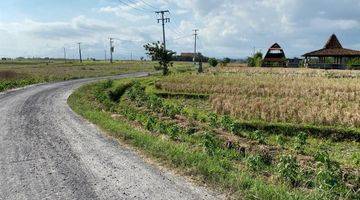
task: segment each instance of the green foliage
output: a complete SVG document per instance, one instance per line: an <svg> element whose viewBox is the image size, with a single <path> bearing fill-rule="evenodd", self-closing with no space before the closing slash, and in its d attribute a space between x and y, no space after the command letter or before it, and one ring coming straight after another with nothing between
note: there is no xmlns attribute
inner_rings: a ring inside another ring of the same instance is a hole
<svg viewBox="0 0 360 200"><path fill-rule="evenodd" d="M166 50L164 45L159 42L155 43L151 43L153 44L147 43L149 44L144 45L145 50L147 51L147 55L151 56L152 60L154 60L159 61L159 65L154 68L157 70L161 70L163 71L163 75L168 75L169 71L169 66L172 66L171 60L175 52L174 52L170 50Z"/></svg>
<svg viewBox="0 0 360 200"><path fill-rule="evenodd" d="M286 142L286 138L282 135L277 135L276 137L276 141L278 145L282 148L284 148Z"/></svg>
<svg viewBox="0 0 360 200"><path fill-rule="evenodd" d="M254 53L256 54L252 56L254 57L248 57L247 62L249 67L261 67L262 61L263 56L261 52L256 52L258 53Z"/></svg>
<svg viewBox="0 0 360 200"><path fill-rule="evenodd" d="M114 90L110 90L109 92L109 96L112 101L117 102L118 102L123 95L126 91L127 89L131 87L133 83L128 83L126 84L122 84L115 88Z"/></svg>
<svg viewBox="0 0 360 200"><path fill-rule="evenodd" d="M214 156L216 153L216 151L219 146L220 145L218 140L215 138L214 134L207 132L206 131L203 135L203 139L202 143L205 150L209 155Z"/></svg>
<svg viewBox="0 0 360 200"><path fill-rule="evenodd" d="M295 157L291 155L282 155L277 166L277 171L279 175L281 178L295 186L296 185L297 185L299 181L300 169L299 165Z"/></svg>
<svg viewBox="0 0 360 200"><path fill-rule="evenodd" d="M211 112L208 117L209 121L211 127L215 128L218 127L218 117L216 113Z"/></svg>
<svg viewBox="0 0 360 200"><path fill-rule="evenodd" d="M145 128L150 131L154 131L155 128L157 123L155 118L151 117L148 117L147 122L146 120Z"/></svg>
<svg viewBox="0 0 360 200"><path fill-rule="evenodd" d="M231 59L226 57L226 58L223 59L223 63L228 64L231 62Z"/></svg>
<svg viewBox="0 0 360 200"><path fill-rule="evenodd" d="M231 132L237 135L238 134L241 132L242 128L242 127L241 123L237 122L233 122L231 125Z"/></svg>
<svg viewBox="0 0 360 200"><path fill-rule="evenodd" d="M215 58L210 58L208 61L209 65L213 67L216 67L218 64L218 60Z"/></svg>
<svg viewBox="0 0 360 200"><path fill-rule="evenodd" d="M249 155L246 159L246 163L249 168L255 171L258 171L264 169L265 165L265 162L264 164L263 159L261 155Z"/></svg>
<svg viewBox="0 0 360 200"><path fill-rule="evenodd" d="M250 132L249 135L250 139L256 140L257 141L261 144L265 144L266 143L265 134L265 133L259 130L255 130L257 131Z"/></svg>
<svg viewBox="0 0 360 200"><path fill-rule="evenodd" d="M358 70L360 69L360 58L356 58L349 60L347 63L347 65L349 69Z"/></svg>
<svg viewBox="0 0 360 200"><path fill-rule="evenodd" d="M341 185L341 170L339 164L331 160L329 154L327 150L323 148L320 148L316 153L314 157L317 162L317 170L316 181L317 185L320 189L329 190Z"/></svg>
<svg viewBox="0 0 360 200"><path fill-rule="evenodd" d="M306 144L307 144L307 139L308 135L304 132L301 132L296 136L294 146L295 150L299 152L300 153L304 153L304 149Z"/></svg>
<svg viewBox="0 0 360 200"><path fill-rule="evenodd" d="M220 122L222 127L226 130L229 131L231 130L233 122L233 119L228 115L223 115L221 118Z"/></svg>
<svg viewBox="0 0 360 200"><path fill-rule="evenodd" d="M176 125L170 125L167 130L169 135L171 139L175 140L179 138L178 137L180 133L180 127Z"/></svg>

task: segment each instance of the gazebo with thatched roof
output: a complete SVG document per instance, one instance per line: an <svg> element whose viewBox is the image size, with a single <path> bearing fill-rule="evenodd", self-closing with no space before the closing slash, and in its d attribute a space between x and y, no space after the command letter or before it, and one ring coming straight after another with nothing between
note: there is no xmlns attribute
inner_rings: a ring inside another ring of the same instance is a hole
<svg viewBox="0 0 360 200"><path fill-rule="evenodd" d="M286 57L284 51L278 43L274 43L269 49L262 62L262 67L285 67L286 65Z"/></svg>
<svg viewBox="0 0 360 200"><path fill-rule="evenodd" d="M346 62L354 58L360 58L360 51L343 48L336 35L334 33L329 39L326 44L322 49L307 53L302 56L306 58L305 59L306 65L310 67L321 68L342 69L346 68ZM319 60L314 60L310 58L316 58Z"/></svg>

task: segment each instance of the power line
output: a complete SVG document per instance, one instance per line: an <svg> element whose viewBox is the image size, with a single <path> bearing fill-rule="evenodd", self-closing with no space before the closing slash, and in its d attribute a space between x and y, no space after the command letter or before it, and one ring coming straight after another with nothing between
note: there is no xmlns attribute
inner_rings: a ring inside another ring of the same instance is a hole
<svg viewBox="0 0 360 200"><path fill-rule="evenodd" d="M176 40L187 38L194 36L191 34L192 35L187 35L180 37L172 39L169 39L173 41Z"/></svg>
<svg viewBox="0 0 360 200"><path fill-rule="evenodd" d="M124 1L120 0L117 0L124 5L136 10L143 13L149 13L149 11L147 10L141 9L134 6Z"/></svg>
<svg viewBox="0 0 360 200"><path fill-rule="evenodd" d="M142 2L146 5L147 5L153 9L157 9L157 8L153 6L144 0L139 0Z"/></svg>
<svg viewBox="0 0 360 200"><path fill-rule="evenodd" d="M126 0L129 2L133 4L134 5L140 5L138 4L142 5L140 4L147 5L149 6L149 5L142 1L142 2L143 3L132 0ZM151 10L147 9L143 7L140 7L144 10L150 12L154 12L154 10L152 10L153 9L157 10L157 8L151 6L151 9Z"/></svg>

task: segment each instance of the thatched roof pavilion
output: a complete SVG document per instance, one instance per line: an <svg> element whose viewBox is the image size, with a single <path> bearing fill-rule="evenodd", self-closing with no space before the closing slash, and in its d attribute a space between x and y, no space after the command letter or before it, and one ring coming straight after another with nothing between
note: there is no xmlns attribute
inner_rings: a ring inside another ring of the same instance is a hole
<svg viewBox="0 0 360 200"><path fill-rule="evenodd" d="M272 45L267 52L267 53L264 58L262 63L262 67L284 67L286 64L286 57L284 52L280 45L277 43L276 43Z"/></svg>
<svg viewBox="0 0 360 200"><path fill-rule="evenodd" d="M311 68L312 67L337 68L341 68L345 67L346 63L349 59L360 57L360 51L343 48L336 35L334 33L329 39L324 47L324 48L304 54L303 56L308 62L308 58L318 58L318 62L309 64ZM328 58L332 59L332 63L329 63L329 59Z"/></svg>

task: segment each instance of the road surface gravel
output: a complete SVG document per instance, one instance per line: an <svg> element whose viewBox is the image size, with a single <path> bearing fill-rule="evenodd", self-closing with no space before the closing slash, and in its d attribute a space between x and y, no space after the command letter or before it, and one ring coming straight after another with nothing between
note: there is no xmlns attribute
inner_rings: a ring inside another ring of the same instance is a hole
<svg viewBox="0 0 360 200"><path fill-rule="evenodd" d="M93 125L82 119L71 110L67 104L67 99L74 90L80 86L100 78L86 79L55 83L37 85L9 92L0 93L0 199L106 199L216 199L221 198L214 193L202 187L195 186L183 178L155 167L142 160L140 156L131 150L120 145L114 140L108 137ZM120 75L115 78L146 76L145 72L136 74Z"/></svg>

